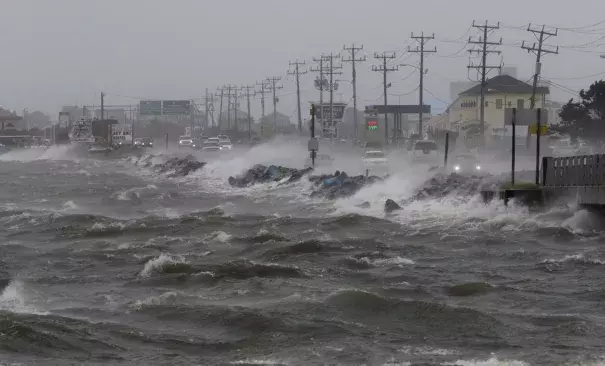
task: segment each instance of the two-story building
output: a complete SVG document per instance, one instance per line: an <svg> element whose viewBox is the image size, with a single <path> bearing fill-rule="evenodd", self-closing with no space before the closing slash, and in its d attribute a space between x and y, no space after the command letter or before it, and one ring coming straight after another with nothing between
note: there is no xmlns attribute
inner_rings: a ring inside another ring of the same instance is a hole
<svg viewBox="0 0 605 366"><path fill-rule="evenodd" d="M485 90L485 136L487 142L498 136L505 127L505 108L530 109L533 86L511 76L502 74L488 80ZM481 85L476 85L458 94L457 98L448 109L448 115L450 128L464 132L468 135L480 133L480 107ZM536 92L535 108L546 108L548 105L549 87L538 86Z"/></svg>

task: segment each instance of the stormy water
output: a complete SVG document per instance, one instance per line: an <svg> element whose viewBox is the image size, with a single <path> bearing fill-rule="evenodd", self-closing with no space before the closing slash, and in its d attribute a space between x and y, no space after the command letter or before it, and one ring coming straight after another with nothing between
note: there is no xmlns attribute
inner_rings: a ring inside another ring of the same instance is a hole
<svg viewBox="0 0 605 366"><path fill-rule="evenodd" d="M391 157L389 174L339 197L312 194L321 187L307 178L262 181L241 187L229 185L229 179L261 163L302 169L307 155L305 144L279 141L213 156L196 153L181 165L186 152L157 149L119 157L80 156L68 147L52 147L45 151L17 150L0 155L0 361L8 364L169 365L362 365L605 365L605 267L604 226L598 216L565 203L542 210L515 205L483 204L477 188L489 177L459 177L452 179L407 163L404 157ZM349 151L333 151L334 161L317 169L332 173L338 169L350 175L363 173L358 156ZM389 213L384 212L385 199L393 199L401 208ZM486 167L505 170L494 163Z"/></svg>

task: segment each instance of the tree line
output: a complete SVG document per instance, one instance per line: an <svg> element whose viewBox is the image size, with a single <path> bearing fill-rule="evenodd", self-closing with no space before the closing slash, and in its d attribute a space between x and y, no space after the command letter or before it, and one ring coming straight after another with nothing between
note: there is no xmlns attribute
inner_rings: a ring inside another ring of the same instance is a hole
<svg viewBox="0 0 605 366"><path fill-rule="evenodd" d="M577 142L580 139L592 144L605 145L605 80L595 81L587 90L581 89L578 100L570 99L562 108L559 114L561 121L558 125L552 127L552 131L569 135L573 142Z"/></svg>

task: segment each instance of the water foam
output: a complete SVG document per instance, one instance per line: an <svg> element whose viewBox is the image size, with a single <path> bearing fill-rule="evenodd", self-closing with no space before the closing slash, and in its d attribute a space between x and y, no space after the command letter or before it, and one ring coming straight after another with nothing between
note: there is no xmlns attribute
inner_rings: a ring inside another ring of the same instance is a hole
<svg viewBox="0 0 605 366"><path fill-rule="evenodd" d="M39 314L43 315L48 313L39 311L36 307L32 305L24 284L21 280L11 280L7 286L5 287L0 296L0 309L16 313Z"/></svg>
<svg viewBox="0 0 605 366"><path fill-rule="evenodd" d="M163 253L159 256L148 261L139 275L142 277L150 277L153 273L157 272L161 272L163 268L171 265L180 264L186 264L187 262L184 258L175 256L168 254Z"/></svg>
<svg viewBox="0 0 605 366"><path fill-rule="evenodd" d="M77 157L74 147L70 145L56 145L46 148L48 149L24 148L14 149L4 154L0 155L0 161L12 161L27 162L41 160L75 160Z"/></svg>
<svg viewBox="0 0 605 366"><path fill-rule="evenodd" d="M512 360L501 360L495 357L485 360L459 360L455 362L451 363L445 363L442 365L449 365L470 366L530 366L530 364L522 361Z"/></svg>

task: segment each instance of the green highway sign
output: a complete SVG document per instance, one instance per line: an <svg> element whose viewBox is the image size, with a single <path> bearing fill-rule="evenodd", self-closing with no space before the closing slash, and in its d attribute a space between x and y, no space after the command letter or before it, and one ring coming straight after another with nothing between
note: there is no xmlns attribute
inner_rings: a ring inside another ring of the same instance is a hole
<svg viewBox="0 0 605 366"><path fill-rule="evenodd" d="M162 115L162 101L140 101L139 108L139 114L142 116L157 116Z"/></svg>
<svg viewBox="0 0 605 366"><path fill-rule="evenodd" d="M162 103L162 107L163 115L190 115L191 102L187 100L164 100Z"/></svg>

